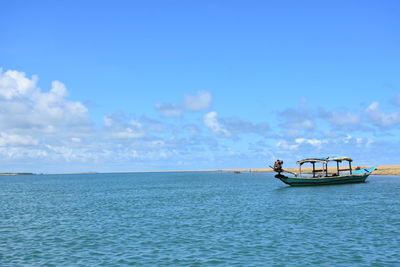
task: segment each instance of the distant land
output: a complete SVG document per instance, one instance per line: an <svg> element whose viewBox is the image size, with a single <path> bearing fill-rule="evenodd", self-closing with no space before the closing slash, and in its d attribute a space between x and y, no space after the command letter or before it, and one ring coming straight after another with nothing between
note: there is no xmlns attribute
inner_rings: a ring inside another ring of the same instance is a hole
<svg viewBox="0 0 400 267"><path fill-rule="evenodd" d="M200 171L198 172L206 171L210 172L214 171L227 172L233 172L237 173L246 172L273 172L272 168L249 168L247 169L227 169L205 170L188 170L166 171L138 171L116 172L109 172L112 173L140 173L163 172L193 172ZM389 175L400 176L400 165L379 165L372 175ZM24 172L20 172L16 173L0 173L0 175L33 175L36 173ZM311 173L312 167L305 167L301 169L303 173ZM80 172L78 173L67 173L70 174L96 174L99 172ZM298 168L283 168L286 170L292 172L298 172ZM328 167L328 171L334 172L337 167ZM372 167L370 166L353 166L353 171L356 167L363 168Z"/></svg>
<svg viewBox="0 0 400 267"><path fill-rule="evenodd" d="M396 175L400 176L400 165L381 165L377 167L377 169L371 174L374 175ZM220 170L222 171L243 172L272 172L274 171L270 168L259 168L255 169L238 169ZM311 173L312 169L311 167L302 167L302 172L305 173ZM298 168L283 168L286 170L292 172L298 172ZM372 166L359 166L355 165L357 166L353 166L353 170L358 167L362 169L365 168L370 167ZM329 167L328 170L334 172L336 168L337 167Z"/></svg>
<svg viewBox="0 0 400 267"><path fill-rule="evenodd" d="M35 173L20 172L22 173L0 173L0 175L32 175Z"/></svg>

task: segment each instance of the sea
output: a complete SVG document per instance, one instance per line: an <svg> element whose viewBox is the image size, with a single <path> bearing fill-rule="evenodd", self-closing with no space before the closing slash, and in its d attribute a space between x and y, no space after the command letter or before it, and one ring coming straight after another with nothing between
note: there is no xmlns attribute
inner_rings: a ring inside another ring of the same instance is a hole
<svg viewBox="0 0 400 267"><path fill-rule="evenodd" d="M289 187L269 173L193 172L160 172L156 173L124 173L0 176L0 266L235 266L400 266L400 177L390 176L370 176L366 183L309 187Z"/></svg>

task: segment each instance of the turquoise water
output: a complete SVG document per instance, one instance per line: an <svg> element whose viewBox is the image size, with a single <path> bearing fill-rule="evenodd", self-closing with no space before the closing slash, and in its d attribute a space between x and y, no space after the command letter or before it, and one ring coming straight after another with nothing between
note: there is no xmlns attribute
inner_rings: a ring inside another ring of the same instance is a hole
<svg viewBox="0 0 400 267"><path fill-rule="evenodd" d="M400 265L400 177L370 176L367 183L316 187L288 187L270 174L254 173L192 172L185 173L105 174L10 176L0 176L0 266L24 265L29 266L115 266L128 265L203 266L210 265L233 266L254 266L283 265L295 266L314 265L327 266L372 265L377 266Z"/></svg>

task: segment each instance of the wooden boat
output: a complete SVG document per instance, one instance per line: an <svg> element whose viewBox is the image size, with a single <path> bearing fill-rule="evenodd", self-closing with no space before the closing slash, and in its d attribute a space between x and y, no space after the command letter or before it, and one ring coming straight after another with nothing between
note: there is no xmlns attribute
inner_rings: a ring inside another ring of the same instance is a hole
<svg viewBox="0 0 400 267"><path fill-rule="evenodd" d="M279 173L274 176L289 185L294 186L324 185L365 182L368 177L376 168L376 166L357 170L353 170L351 165L352 159L348 157L338 156L334 157L320 158L310 158L297 161L299 168L299 173L288 172L281 168L274 166L273 170ZM302 168L303 164L312 164L312 171L310 175L306 175L302 174ZM332 168L328 170L328 163L336 161L336 168L333 168L334 172L332 172ZM348 161L348 168L342 169L339 167L340 163ZM289 173L293 175L293 177L289 177L280 173ZM322 165L319 169L317 165Z"/></svg>

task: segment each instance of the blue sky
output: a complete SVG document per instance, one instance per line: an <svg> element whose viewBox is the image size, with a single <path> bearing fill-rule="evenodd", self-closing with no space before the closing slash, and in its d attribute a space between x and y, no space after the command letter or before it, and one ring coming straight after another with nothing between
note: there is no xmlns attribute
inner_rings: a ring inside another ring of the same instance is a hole
<svg viewBox="0 0 400 267"><path fill-rule="evenodd" d="M299 159L313 156L346 155L354 158L356 164L398 164L400 113L400 3L395 1L11 1L2 4L0 55L0 171L68 172L83 171L126 171L242 168L261 168L279 157L290 167Z"/></svg>

